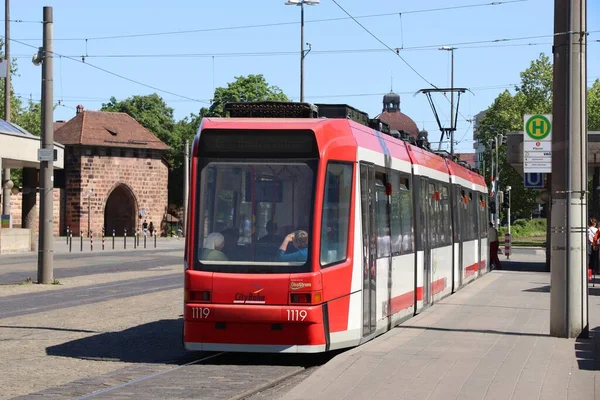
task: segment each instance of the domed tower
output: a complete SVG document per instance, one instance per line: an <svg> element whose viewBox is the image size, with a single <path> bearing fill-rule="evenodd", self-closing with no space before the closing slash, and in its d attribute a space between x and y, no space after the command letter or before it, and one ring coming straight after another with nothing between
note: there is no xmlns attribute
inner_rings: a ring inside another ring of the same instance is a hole
<svg viewBox="0 0 600 400"><path fill-rule="evenodd" d="M399 132L403 131L407 133L412 137L417 138L419 134L419 130L415 122L408 116L401 112L400 107L400 95L393 92L384 95L383 100L383 108L382 113L375 117L376 118L388 123L390 130L396 130Z"/></svg>

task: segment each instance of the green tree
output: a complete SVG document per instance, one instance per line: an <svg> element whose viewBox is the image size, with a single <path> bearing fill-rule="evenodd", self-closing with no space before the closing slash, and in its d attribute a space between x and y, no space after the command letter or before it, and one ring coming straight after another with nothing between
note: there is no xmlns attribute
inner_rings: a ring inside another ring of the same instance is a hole
<svg viewBox="0 0 600 400"><path fill-rule="evenodd" d="M596 79L591 87L588 91L588 130L593 131L600 131L600 79Z"/></svg>
<svg viewBox="0 0 600 400"><path fill-rule="evenodd" d="M122 112L127 113L143 126L154 134L162 141L168 145L172 138L172 134L175 123L173 115L173 109L167 106L162 98L157 93L149 95L136 95L128 98L122 101L118 101L112 96L108 103L102 103L101 111Z"/></svg>
<svg viewBox="0 0 600 400"><path fill-rule="evenodd" d="M11 107L10 120L14 122L22 108L22 103L20 99L15 96L14 87L12 84L13 80L11 80L11 88L10 92L11 100ZM1 79L0 90L0 118L5 119L5 88L4 79ZM10 71L11 77L19 76L18 73L18 69L16 59L12 59ZM4 59L4 41L0 39L0 57Z"/></svg>
<svg viewBox="0 0 600 400"><path fill-rule="evenodd" d="M497 135L512 131L523 131L523 115L536 113L547 114L552 114L553 67L548 57L542 53L539 58L531 62L530 66L520 74L521 82L515 89L516 93L512 96L508 90L500 94L489 108L478 129L477 139L487 144L487 149L484 155L486 170L485 174L486 178L490 177L490 171L492 151L492 138ZM536 205L535 198L539 191L524 188L522 176L506 162L506 145L502 144L499 149L500 173L500 183L501 187L511 186L511 211L513 215L530 216L532 208ZM600 130L600 81L596 80L588 92L588 130Z"/></svg>
<svg viewBox="0 0 600 400"><path fill-rule="evenodd" d="M235 77L235 81L228 84L227 88L216 88L212 103L208 109L204 108L200 111L200 115L210 117L225 117L224 105L229 102L244 102L267 101L290 101L279 87L269 85L262 74L255 75L251 74L246 77L241 76Z"/></svg>
<svg viewBox="0 0 600 400"><path fill-rule="evenodd" d="M519 86L515 87L516 94L512 96L508 90L500 94L489 108L478 129L478 140L488 143L487 150L484 155L486 166L489 172L491 164L493 138L497 135L512 131L521 131L523 127L523 115L529 113L552 113L552 65L549 58L542 53L537 60L532 61L529 67L520 74L521 82ZM522 176L506 162L506 145L502 143L499 147L500 175L500 187L511 186L511 213L516 216L529 217L536 203L535 199L538 192L534 190L524 188ZM488 178L490 173L485 174Z"/></svg>
<svg viewBox="0 0 600 400"><path fill-rule="evenodd" d="M29 132L37 136L41 136L41 104L29 100L26 107L22 108L16 117L15 122L18 125Z"/></svg>

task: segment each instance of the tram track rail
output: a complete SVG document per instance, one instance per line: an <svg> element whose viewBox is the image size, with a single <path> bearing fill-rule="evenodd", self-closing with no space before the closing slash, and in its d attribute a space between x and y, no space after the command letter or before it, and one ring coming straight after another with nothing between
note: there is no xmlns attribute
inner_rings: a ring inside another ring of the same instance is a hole
<svg viewBox="0 0 600 400"><path fill-rule="evenodd" d="M73 398L79 400L94 398L104 398L115 395L120 397L119 392L133 393L137 396L144 397L148 394L143 392L151 390L153 382L167 375L175 375L193 367L203 365L209 366L214 365L216 369L220 367L220 372L210 372L216 375L223 372L223 368L231 367L232 371L241 366L253 367L254 363L245 361L250 357L256 360L256 364L275 370L285 367L292 369L257 384L250 382L244 387L240 387L240 392L233 394L227 394L229 387L224 387L221 394L217 393L212 397L202 397L206 398L215 398L231 400L248 400L259 394L264 394L282 386L296 378L299 382L306 377L299 379L302 374L308 375L332 358L334 354L301 355L295 354L286 355L280 354L240 353L220 352L201 357L160 371L138 377L132 380L98 390ZM193 391L198 389L194 381L171 378L180 385L184 382L186 388ZM266 398L272 398L277 394L276 389L271 397L268 394Z"/></svg>

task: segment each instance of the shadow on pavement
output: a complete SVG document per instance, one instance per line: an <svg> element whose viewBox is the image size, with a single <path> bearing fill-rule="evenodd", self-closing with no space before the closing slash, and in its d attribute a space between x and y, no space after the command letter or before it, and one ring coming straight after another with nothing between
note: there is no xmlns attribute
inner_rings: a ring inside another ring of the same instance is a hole
<svg viewBox="0 0 600 400"><path fill-rule="evenodd" d="M120 331L103 333L67 342L59 345L47 347L45 351L48 355L92 360L115 361L134 363L155 363L178 364L180 359L185 358L186 354L182 344L182 337L183 319L166 319L140 325Z"/></svg>
<svg viewBox="0 0 600 400"><path fill-rule="evenodd" d="M24 326L16 326L0 325L0 329L21 329L40 330L61 331L66 332L89 333L97 333L96 331L80 329L57 328L55 327L46 327Z"/></svg>
<svg viewBox="0 0 600 400"><path fill-rule="evenodd" d="M545 285L541 286L523 290L523 292L531 292L546 293L550 293L550 285Z"/></svg>
<svg viewBox="0 0 600 400"><path fill-rule="evenodd" d="M45 348L47 355L92 360L138 363L183 364L218 353L214 352L197 352L187 351L183 348L182 339L183 318L161 320L129 328L122 331L103 333ZM325 363L335 356L339 354L344 350L337 350L322 354L272 354L250 353L228 353L203 361L202 364L219 365L270 365L311 367Z"/></svg>
<svg viewBox="0 0 600 400"><path fill-rule="evenodd" d="M577 338L575 344L575 353L577 360L579 369L584 370L595 371L600 370L600 327L597 327L589 331L589 338Z"/></svg>
<svg viewBox="0 0 600 400"><path fill-rule="evenodd" d="M520 261L500 260L501 264L501 268L500 271L504 270L507 271L532 272L549 272L546 266L545 262L534 262Z"/></svg>
<svg viewBox="0 0 600 400"><path fill-rule="evenodd" d="M431 326L415 326L417 325L403 326L402 325L395 328L396 329L423 329L435 331L450 332L482 333L517 336L549 337L549 334L536 333L518 332L504 331L485 329L468 329L450 328L446 328Z"/></svg>

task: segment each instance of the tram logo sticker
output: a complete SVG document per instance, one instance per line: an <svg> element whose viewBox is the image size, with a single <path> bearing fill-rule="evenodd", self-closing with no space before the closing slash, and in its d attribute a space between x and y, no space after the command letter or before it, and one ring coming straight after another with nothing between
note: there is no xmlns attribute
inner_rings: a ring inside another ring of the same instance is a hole
<svg viewBox="0 0 600 400"><path fill-rule="evenodd" d="M248 293L244 293L240 292L236 293L234 297L234 303L239 304L265 304L266 297L260 294L264 289L258 285L254 284L253 286L258 289Z"/></svg>
<svg viewBox="0 0 600 400"><path fill-rule="evenodd" d="M306 288L310 288L312 285L313 284L309 282L297 281L292 281L290 284L290 289L293 290L298 290Z"/></svg>

